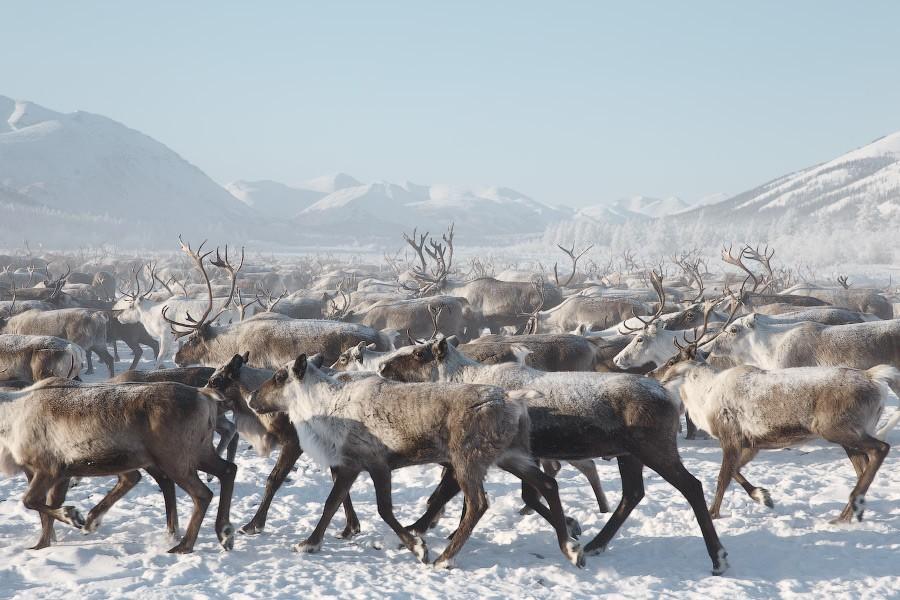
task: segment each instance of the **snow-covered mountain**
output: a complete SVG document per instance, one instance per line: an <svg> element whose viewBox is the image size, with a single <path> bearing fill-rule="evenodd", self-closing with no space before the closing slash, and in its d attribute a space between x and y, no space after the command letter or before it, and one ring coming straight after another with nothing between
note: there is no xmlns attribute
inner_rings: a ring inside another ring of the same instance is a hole
<svg viewBox="0 0 900 600"><path fill-rule="evenodd" d="M289 186L279 182L269 180L249 181L239 180L226 185L225 189L238 199L262 215L272 218L291 218L320 199L328 193L312 189Z"/></svg>
<svg viewBox="0 0 900 600"><path fill-rule="evenodd" d="M379 181L373 183L344 187L327 195L300 212L295 221L306 231L313 231L321 235L341 235L365 241L380 238L397 238L402 231L409 231L414 227L436 231L443 230L451 221L456 223L456 229L465 239L488 242L495 236L535 234L542 232L548 224L558 221L570 215L569 211L548 206L514 190L502 187L467 188L444 185L421 185L409 182L401 184Z"/></svg>
<svg viewBox="0 0 900 600"><path fill-rule="evenodd" d="M5 243L19 243L25 238L38 239L46 243L78 244L103 242L134 245L171 245L179 232L194 237L234 237L248 232L255 219L253 212L198 169L161 143L106 117L85 112L62 114L32 103L0 96L0 201L3 217L0 232Z"/></svg>
<svg viewBox="0 0 900 600"><path fill-rule="evenodd" d="M788 213L797 218L837 223L852 222L866 213L887 218L900 214L900 132L896 132L827 162L783 176L734 197L684 213L684 218L695 218L701 210L704 217L719 220L751 220L758 224L768 223Z"/></svg>

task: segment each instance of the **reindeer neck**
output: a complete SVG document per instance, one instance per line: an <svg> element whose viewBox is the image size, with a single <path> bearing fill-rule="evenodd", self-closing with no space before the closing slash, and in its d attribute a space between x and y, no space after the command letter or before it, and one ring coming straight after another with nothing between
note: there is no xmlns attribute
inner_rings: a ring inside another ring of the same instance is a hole
<svg viewBox="0 0 900 600"><path fill-rule="evenodd" d="M706 406L708 393L718 373L717 369L708 364L695 364L685 373L681 387L681 396L682 400L689 412Z"/></svg>
<svg viewBox="0 0 900 600"><path fill-rule="evenodd" d="M485 365L466 356L451 346L448 348L449 352L447 359L439 364L438 370L439 376L439 380L444 381L463 382L474 379L480 370L484 369Z"/></svg>

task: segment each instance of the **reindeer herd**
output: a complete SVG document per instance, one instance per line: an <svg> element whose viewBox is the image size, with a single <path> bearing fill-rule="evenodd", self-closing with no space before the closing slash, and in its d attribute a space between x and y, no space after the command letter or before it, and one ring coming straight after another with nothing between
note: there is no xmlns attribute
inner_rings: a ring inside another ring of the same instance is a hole
<svg viewBox="0 0 900 600"><path fill-rule="evenodd" d="M732 478L757 502L773 507L776 494L748 482L740 470L761 451L820 439L844 448L857 478L838 521L862 520L867 492L889 451L885 436L900 415L883 424L884 406L900 392L900 329L898 289L857 288L844 276L836 285L772 264L774 251L752 247L724 248L719 273L695 250L649 269L628 253L603 265L584 258L590 249L563 248L572 268L511 267L499 273L480 257L459 266L452 225L439 239L414 232L403 237L410 250L373 265L308 257L256 257L181 243L181 252L150 262L114 256L0 256L0 471L29 479L23 505L39 514L42 529L35 550L51 545L56 520L90 533L98 529L106 512L148 473L160 486L169 534L177 537L176 485L190 496L194 508L183 536L170 552L192 552L213 494L198 473L220 480L215 532L223 549L233 549L235 534L229 518L241 437L262 456L279 451L256 513L239 531L248 536L262 531L276 493L303 452L334 476L316 528L294 549L316 552L339 506L347 516L340 537L351 538L362 530L349 493L362 471L371 476L379 515L420 562L430 562L426 536L456 494L464 498L459 524L434 565L449 567L489 506L483 483L489 469L496 466L520 480L524 509L546 520L566 561L583 568L586 555L604 550L644 496L643 469L648 466L679 492L694 513L716 575L729 567L714 524ZM555 476L565 462L585 475L601 513L611 510L594 463L599 458L618 461L622 493L605 526L583 545L581 525L565 513ZM425 463L442 465L443 475L419 520L405 526L395 518L391 490L392 470ZM683 414L689 439L702 430L720 441L722 457L715 495L709 508L701 483L683 464L677 447ZM87 514L64 502L73 479L116 475L117 483ZM106 365L110 379L86 384L79 376L93 372L92 354ZM115 376L119 341L133 351L130 369ZM137 370L144 346L154 354L156 369Z"/></svg>

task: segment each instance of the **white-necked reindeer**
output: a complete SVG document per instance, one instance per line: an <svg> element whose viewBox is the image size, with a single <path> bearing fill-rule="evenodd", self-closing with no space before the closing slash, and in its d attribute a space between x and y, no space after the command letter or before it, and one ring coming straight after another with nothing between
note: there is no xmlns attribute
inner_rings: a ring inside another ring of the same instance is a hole
<svg viewBox="0 0 900 600"><path fill-rule="evenodd" d="M379 515L422 563L428 560L427 546L418 533L402 526L394 517L391 496L391 471L407 465L439 463L451 467L464 494L466 512L450 543L434 565L448 567L489 505L482 484L488 468L494 464L522 479L547 500L560 548L566 558L578 566L585 564L581 548L568 532L555 480L541 472L530 455L528 410L522 400L535 394L528 392L506 392L497 387L459 384L402 384L372 377L344 384L325 374L301 355L293 362L282 367L252 395L248 406L258 412L287 411L297 430L302 447L320 466L331 467L336 480L325 504L321 519L308 539L296 547L299 551L314 552L320 547L325 528L361 471L368 471L374 483Z"/></svg>
<svg viewBox="0 0 900 600"><path fill-rule="evenodd" d="M698 343L705 333L705 327L692 344L677 347L680 353L650 374L680 398L696 423L719 440L723 454L716 493L710 512L714 519L719 516L724 494L733 477L755 501L773 507L769 492L748 482L739 471L762 449L778 449L812 439L823 439L844 447L856 471L857 482L850 495L848 504L835 521L846 522L862 518L865 495L889 449L889 445L873 436L889 392L888 383L900 384L900 371L888 365L879 365L866 370L838 367L807 367L764 370L750 366L741 366L719 371L706 362Z"/></svg>

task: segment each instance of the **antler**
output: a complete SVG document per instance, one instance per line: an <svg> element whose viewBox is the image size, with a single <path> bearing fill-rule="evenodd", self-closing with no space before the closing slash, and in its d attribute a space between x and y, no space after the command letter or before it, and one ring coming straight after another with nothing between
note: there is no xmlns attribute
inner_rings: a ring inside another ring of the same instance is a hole
<svg viewBox="0 0 900 600"><path fill-rule="evenodd" d="M403 237L417 253L422 267L412 267L412 273L419 286L415 291L420 296L424 296L441 287L451 272L454 249L453 243L454 235L454 224L451 222L446 233L442 235L443 244L429 237L427 233L418 237L418 241L415 241L416 232L414 228L413 239L404 233ZM434 266L429 273L426 254L434 262ZM427 238L428 246L424 245Z"/></svg>
<svg viewBox="0 0 900 600"><path fill-rule="evenodd" d="M332 320L340 320L346 317L348 309L350 305L350 299L348 294L344 292L345 280L342 280L338 287L334 296L330 299L331 309L325 318ZM342 305L339 309L335 299L340 295L342 299Z"/></svg>
<svg viewBox="0 0 900 600"><path fill-rule="evenodd" d="M759 251L759 247L753 248L748 244L742 251L742 255L761 264L766 271L767 274L765 278L766 284L763 288L764 290L773 284L775 280L774 272L771 266L771 260L775 253L774 249L769 250L769 246L765 246L762 252Z"/></svg>
<svg viewBox="0 0 900 600"><path fill-rule="evenodd" d="M259 285L257 285L258 292L256 296L257 301L265 310L265 312L272 312L279 302L287 296L288 292L285 287L280 295L273 299L273 296L270 290ZM265 298L265 303L260 296L261 293Z"/></svg>
<svg viewBox="0 0 900 600"><path fill-rule="evenodd" d="M662 315L664 311L666 302L665 291L663 285L663 277L661 273L654 270L650 275L651 286L657 294L659 301L659 305L655 313L651 316L649 320L645 320L635 312L634 307L632 307L632 316L641 322L644 326L637 328L632 328L627 325L627 321L621 324L628 332L640 331L645 329Z"/></svg>
<svg viewBox="0 0 900 600"><path fill-rule="evenodd" d="M421 263L421 269L424 273L427 267L426 260L424 256L423 250L428 234L428 232L419 236L417 243L416 241L417 228L414 228L411 238L404 231L403 236L404 240L416 251Z"/></svg>
<svg viewBox="0 0 900 600"><path fill-rule="evenodd" d="M732 246L730 246L726 249L723 245L722 254L722 260L727 263L736 266L745 272L753 282L753 288L750 292L755 292L759 286L760 282L759 278L744 264L742 259L744 256L746 248L741 251L737 257L732 255Z"/></svg>
<svg viewBox="0 0 900 600"><path fill-rule="evenodd" d="M574 278L576 272L578 260L592 248L593 244L590 245L583 250L576 256L575 253L575 245L574 241L570 250L557 243L557 247L565 253L572 261L572 271L565 283L561 284L562 288L568 286ZM553 268L556 285L560 287L560 284L557 267L559 263L554 263L554 268Z"/></svg>
<svg viewBox="0 0 900 600"><path fill-rule="evenodd" d="M192 317L189 312L186 315L189 323L183 323L168 318L166 314L169 307L164 305L161 314L164 320L170 324L170 328L177 339L200 329L204 324L213 307L213 295L211 283L204 264L205 259L211 255L213 251L203 253L202 250L206 240L195 251L179 236L181 250L187 254L196 264L204 278L207 286L208 296L208 304L203 314L199 320ZM183 331L179 331L175 329L175 325L186 329Z"/></svg>
<svg viewBox="0 0 900 600"><path fill-rule="evenodd" d="M524 331L526 333L532 334L536 333L537 328L538 314L543 308L545 301L545 290L543 278L538 276L533 279L531 283L537 295L537 302L529 312L528 307L523 306L523 312L518 315L528 317Z"/></svg>
<svg viewBox="0 0 900 600"><path fill-rule="evenodd" d="M848 276L844 275L842 276L838 276L837 275L836 280L843 289L849 289L851 284L850 284L848 280Z"/></svg>
<svg viewBox="0 0 900 600"><path fill-rule="evenodd" d="M445 307L444 305L429 304L428 308L433 328L432 334L427 338L421 339L417 339L412 336L410 329L407 328L406 333L411 345L423 344L429 342L427 341L437 339L439 333L438 320Z"/></svg>
<svg viewBox="0 0 900 600"><path fill-rule="evenodd" d="M231 286L228 298L213 318L209 319L210 322L214 321L223 313L228 309L233 300L237 286L237 274L242 269L244 261L244 247L241 248L241 258L238 267L235 269L228 259L228 247L226 244L224 260L220 255L218 248L216 250L216 258L210 264L219 268L225 269L229 273L231 280ZM210 296L210 308L212 305L212 296ZM207 283L209 287L209 280L207 277Z"/></svg>

